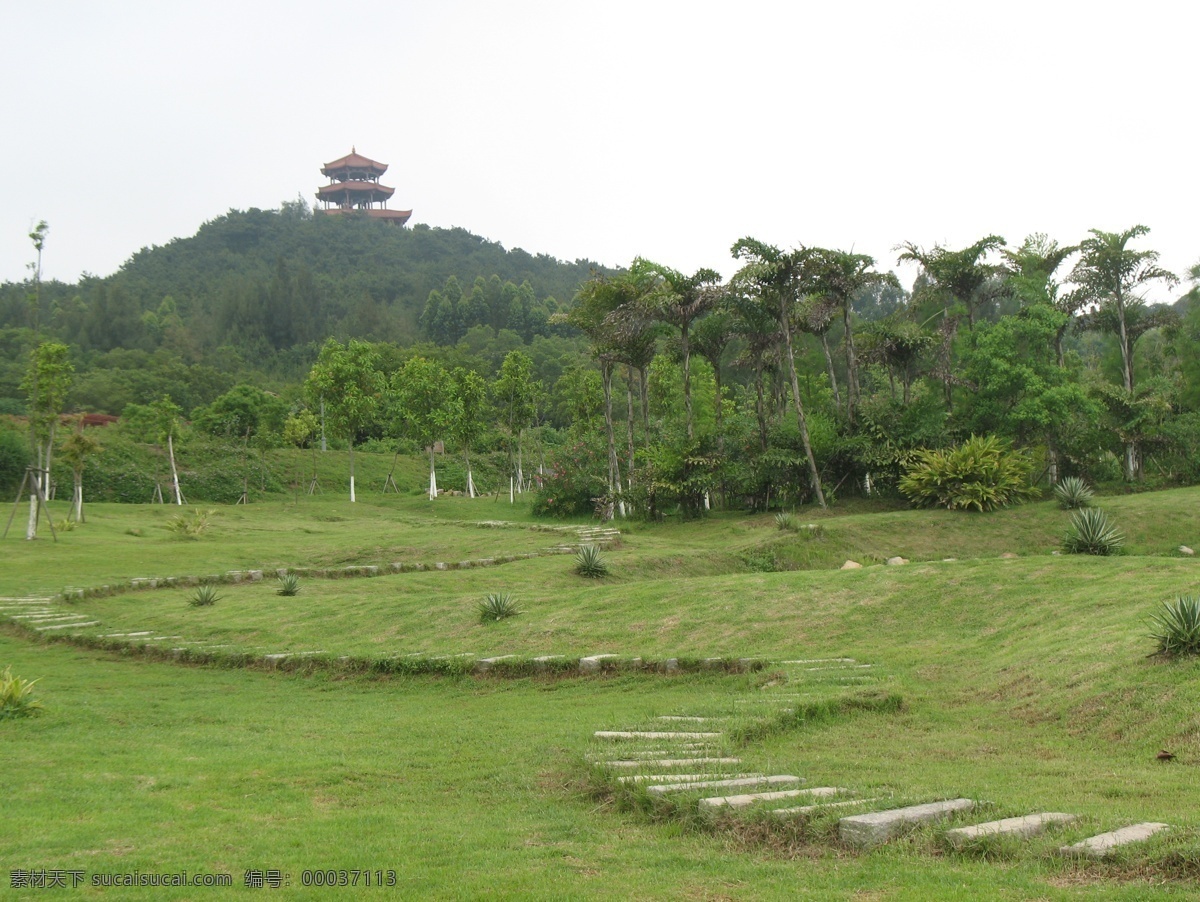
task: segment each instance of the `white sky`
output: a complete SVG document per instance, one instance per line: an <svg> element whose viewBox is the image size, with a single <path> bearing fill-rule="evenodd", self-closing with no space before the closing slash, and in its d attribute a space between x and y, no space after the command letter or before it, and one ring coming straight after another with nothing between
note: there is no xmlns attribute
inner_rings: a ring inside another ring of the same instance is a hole
<svg viewBox="0 0 1200 902"><path fill-rule="evenodd" d="M745 234L780 245L816 244L870 253L888 270L902 241L960 247L995 232L1015 245L1034 230L1074 244L1093 227L1115 232L1143 222L1164 266L1180 274L1200 258L1195 128L1197 4L1185 2L925 2L702 2L401 0L351 3L307 0L0 1L0 160L8 185L0 206L0 281L24 279L34 250L26 235L39 218L49 221L43 275L72 282L84 271L108 276L138 249L185 236L230 209L271 208L302 193L312 204L323 164L356 149L391 166L383 182L396 188L390 207L414 209L413 222L464 228L513 248L625 266L638 254L689 272L703 265L731 275L730 244Z"/></svg>

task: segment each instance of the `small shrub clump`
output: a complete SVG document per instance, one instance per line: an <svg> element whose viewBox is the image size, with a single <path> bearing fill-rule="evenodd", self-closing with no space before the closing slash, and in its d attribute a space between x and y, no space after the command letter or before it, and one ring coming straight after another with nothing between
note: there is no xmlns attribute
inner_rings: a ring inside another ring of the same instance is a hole
<svg viewBox="0 0 1200 902"><path fill-rule="evenodd" d="M168 530L180 538L194 539L199 537L208 531L217 512L211 509L207 510L193 509L191 513L180 513L170 518L165 525Z"/></svg>
<svg viewBox="0 0 1200 902"><path fill-rule="evenodd" d="M515 600L510 593L489 593L479 604L478 610L480 623L496 622L518 615L522 612L517 608Z"/></svg>
<svg viewBox="0 0 1200 902"><path fill-rule="evenodd" d="M33 688L37 681L26 680L13 675L9 666L0 677L0 721L35 716L43 710L41 702L31 697Z"/></svg>
<svg viewBox="0 0 1200 902"><path fill-rule="evenodd" d="M215 585L205 584L198 587L188 601L189 605L196 607L213 605L223 597L219 594Z"/></svg>
<svg viewBox="0 0 1200 902"><path fill-rule="evenodd" d="M1174 603L1163 602L1159 611L1150 618L1151 632L1150 637L1158 643L1158 653L1166 655L1193 655L1200 654L1200 598L1189 596L1179 596Z"/></svg>
<svg viewBox="0 0 1200 902"><path fill-rule="evenodd" d="M280 586L277 590L277 594L281 596L293 597L299 594L300 588L300 582L299 575L294 573L288 573L279 577Z"/></svg>
<svg viewBox="0 0 1200 902"><path fill-rule="evenodd" d="M795 531L799 528L793 515L787 512L780 512L775 515L775 522L778 529L782 531Z"/></svg>
<svg viewBox="0 0 1200 902"><path fill-rule="evenodd" d="M1072 510L1091 507L1094 499L1094 492L1081 477L1066 477L1054 486L1054 494L1061 508L1067 510Z"/></svg>
<svg viewBox="0 0 1200 902"><path fill-rule="evenodd" d="M1105 556L1119 554L1124 544L1124 535L1109 519L1101 508L1081 508L1071 516L1071 529L1063 541L1063 548L1067 553Z"/></svg>
<svg viewBox="0 0 1200 902"><path fill-rule="evenodd" d="M575 558L575 571L578 575L588 578L602 578L608 575L609 570L598 546L589 544L580 547Z"/></svg>
<svg viewBox="0 0 1200 902"><path fill-rule="evenodd" d="M983 512L1038 498L1039 490L1030 484L1034 463L1027 453L1015 450L1005 441L995 436L972 436L968 441L951 450L918 450L897 487L917 507L937 506L953 510L972 509Z"/></svg>

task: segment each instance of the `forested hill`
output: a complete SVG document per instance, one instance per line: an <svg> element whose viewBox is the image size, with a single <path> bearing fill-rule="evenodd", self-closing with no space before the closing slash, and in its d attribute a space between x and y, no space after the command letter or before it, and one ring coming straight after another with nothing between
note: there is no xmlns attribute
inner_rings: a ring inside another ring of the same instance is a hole
<svg viewBox="0 0 1200 902"><path fill-rule="evenodd" d="M585 260L565 263L547 255L511 250L459 228L397 228L363 218L315 216L299 201L276 210L233 211L203 225L194 236L136 252L117 273L105 278L84 278L79 284L47 283L42 286L40 329L86 354L119 348L152 351L165 348L195 362L222 346L264 362L278 352L337 336L407 343L423 339L453 343L476 324L514 331L527 341L546 330L547 317L572 299L578 287L598 266ZM0 285L0 330L22 329L31 326L27 284Z"/></svg>

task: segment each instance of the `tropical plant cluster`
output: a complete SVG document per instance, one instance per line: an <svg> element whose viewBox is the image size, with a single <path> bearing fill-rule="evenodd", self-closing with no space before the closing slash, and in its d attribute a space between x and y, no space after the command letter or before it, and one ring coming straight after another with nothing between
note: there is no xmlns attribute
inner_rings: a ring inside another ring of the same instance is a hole
<svg viewBox="0 0 1200 902"><path fill-rule="evenodd" d="M81 521L84 474L106 487L115 479L103 445L70 439L62 416L82 411L120 413L122 435L161 450L162 471L104 496L187 503L187 496L243 501L317 482L319 448L344 452L353 500L357 449L425 457L430 500L447 488L474 496L480 465L490 492L537 495L535 510L546 516L700 516L717 506L780 510L848 495L904 495L916 503L982 511L1019 502L1053 486L1192 482L1200 479L1200 264L1189 273L1190 289L1171 304L1150 302L1178 282L1143 245L1148 228L1093 232L1071 246L1035 233L1014 247L992 234L964 248L899 244L896 260L920 267L911 291L867 255L816 246L781 248L748 236L732 244L733 277L705 269L689 274L641 257L619 272L506 250L457 230L383 230L368 222L314 220L301 205L232 214L204 226L194 238L141 252L110 279L0 286L1 409L29 417L0 428L0 484L15 489L30 461L39 472L73 471ZM217 441L233 461L213 486L178 468L176 448ZM288 448L315 455L310 473L281 475L271 457Z"/></svg>

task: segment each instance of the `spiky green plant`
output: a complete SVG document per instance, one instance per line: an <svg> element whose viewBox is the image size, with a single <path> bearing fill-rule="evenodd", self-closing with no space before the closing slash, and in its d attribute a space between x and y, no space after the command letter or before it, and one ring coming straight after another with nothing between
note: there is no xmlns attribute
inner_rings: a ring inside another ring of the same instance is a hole
<svg viewBox="0 0 1200 902"><path fill-rule="evenodd" d="M280 586L277 590L277 595L291 597L298 595L300 588L300 584L299 575L294 573L287 573L279 577Z"/></svg>
<svg viewBox="0 0 1200 902"><path fill-rule="evenodd" d="M785 512L780 512L775 515L775 522L778 529L782 531L794 531L798 528L795 519L791 513Z"/></svg>
<svg viewBox="0 0 1200 902"><path fill-rule="evenodd" d="M0 677L0 721L35 716L43 710L41 702L31 697L33 688L37 680L26 680L13 675L9 666Z"/></svg>
<svg viewBox="0 0 1200 902"><path fill-rule="evenodd" d="M489 593L479 604L478 609L480 623L496 622L523 613L517 608L515 600L510 593Z"/></svg>
<svg viewBox="0 0 1200 902"><path fill-rule="evenodd" d="M211 606L223 597L218 593L216 586L211 584L204 584L197 587L195 591L188 601L189 605L194 606Z"/></svg>
<svg viewBox="0 0 1200 902"><path fill-rule="evenodd" d="M1125 540L1123 533L1112 523L1101 508L1083 508L1076 511L1071 518L1071 529L1063 541L1063 548L1067 553L1105 556L1117 554L1121 551Z"/></svg>
<svg viewBox="0 0 1200 902"><path fill-rule="evenodd" d="M602 555L598 546L589 544L580 547L575 557L575 571L578 575L588 578L602 578L608 575L608 567Z"/></svg>
<svg viewBox="0 0 1200 902"><path fill-rule="evenodd" d="M1162 602L1160 610L1150 618L1151 633L1150 637L1158 643L1158 652L1167 655L1191 655L1200 654L1200 598L1189 596L1179 596L1174 603Z"/></svg>
<svg viewBox="0 0 1200 902"><path fill-rule="evenodd" d="M1063 509L1071 510L1091 507L1094 499L1094 492L1081 477L1066 477L1056 484L1053 491L1056 498Z"/></svg>

